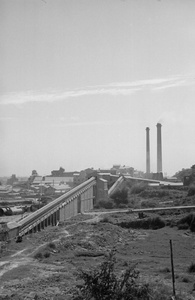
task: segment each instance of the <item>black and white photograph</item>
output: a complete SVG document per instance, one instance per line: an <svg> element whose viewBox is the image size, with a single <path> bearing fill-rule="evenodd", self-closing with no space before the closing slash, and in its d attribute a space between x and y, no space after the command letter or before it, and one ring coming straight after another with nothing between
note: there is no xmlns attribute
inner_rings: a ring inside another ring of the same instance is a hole
<svg viewBox="0 0 195 300"><path fill-rule="evenodd" d="M195 0L0 0L0 300L195 300Z"/></svg>

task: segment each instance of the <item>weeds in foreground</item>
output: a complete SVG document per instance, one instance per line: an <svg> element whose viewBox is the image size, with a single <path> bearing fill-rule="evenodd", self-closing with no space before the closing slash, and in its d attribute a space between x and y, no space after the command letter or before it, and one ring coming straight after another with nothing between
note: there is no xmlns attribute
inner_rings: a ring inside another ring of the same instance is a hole
<svg viewBox="0 0 195 300"><path fill-rule="evenodd" d="M114 251L111 251L106 261L101 264L99 268L91 271L85 271L81 270L78 275L78 279L83 280L83 284L77 285L73 293L72 299L77 300L87 300L92 299L97 300L101 299L110 300L126 300L130 299L135 300L150 300L150 290L149 285L145 284L140 284L138 281L139 272L132 266L128 266L126 270L118 277L115 273L115 266L116 260Z"/></svg>

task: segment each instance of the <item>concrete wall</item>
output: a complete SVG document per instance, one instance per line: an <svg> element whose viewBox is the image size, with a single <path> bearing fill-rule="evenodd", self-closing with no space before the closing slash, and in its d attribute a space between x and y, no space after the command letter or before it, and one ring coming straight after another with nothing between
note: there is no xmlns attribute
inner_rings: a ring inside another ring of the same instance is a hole
<svg viewBox="0 0 195 300"><path fill-rule="evenodd" d="M75 216L79 213L85 212L89 211L93 209L93 187L91 187L91 188L87 190L79 196L76 197L66 202L63 207L60 208L59 217L59 221L63 222L64 221L74 216Z"/></svg>
<svg viewBox="0 0 195 300"><path fill-rule="evenodd" d="M107 180L106 180L102 178L97 178L97 184L96 199L96 203L98 203L100 201L104 201L108 200L108 184Z"/></svg>

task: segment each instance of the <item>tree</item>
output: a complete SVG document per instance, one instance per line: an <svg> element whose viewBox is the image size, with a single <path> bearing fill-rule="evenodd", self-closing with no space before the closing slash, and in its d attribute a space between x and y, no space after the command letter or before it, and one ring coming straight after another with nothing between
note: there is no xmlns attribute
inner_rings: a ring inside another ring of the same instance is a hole
<svg viewBox="0 0 195 300"><path fill-rule="evenodd" d="M124 188L120 190L116 190L111 197L114 201L117 207L118 206L120 205L118 204L127 204L128 202L128 189L126 188Z"/></svg>
<svg viewBox="0 0 195 300"><path fill-rule="evenodd" d="M183 182L185 176L190 176L192 171L191 172L191 168L185 168L187 169L183 168L181 168L183 169L175 173L174 177L175 177Z"/></svg>
<svg viewBox="0 0 195 300"><path fill-rule="evenodd" d="M30 176L35 176L33 177L38 176L38 174L36 170L32 170L32 175Z"/></svg>

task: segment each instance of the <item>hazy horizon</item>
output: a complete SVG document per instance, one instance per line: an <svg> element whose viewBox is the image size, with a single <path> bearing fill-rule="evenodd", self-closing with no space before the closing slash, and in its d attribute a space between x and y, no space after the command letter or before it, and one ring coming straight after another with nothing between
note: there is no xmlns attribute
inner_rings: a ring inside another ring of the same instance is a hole
<svg viewBox="0 0 195 300"><path fill-rule="evenodd" d="M82 170L89 167L98 168L110 168L115 164L131 166L138 170L146 171L146 127L150 127L151 173L156 171L157 134L156 125L159 121L162 125L162 150L163 172L172 175L183 168L190 168L195 162L195 119L194 115L195 107L195 1L191 0L146 0L27 0L0 0L0 32L1 40L0 57L1 61L0 80L0 176L29 176L34 168L41 175L50 174L51 170L57 169L61 166L67 171Z"/></svg>

